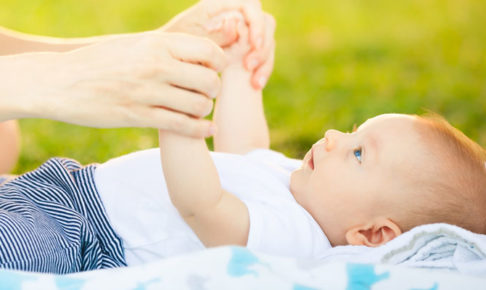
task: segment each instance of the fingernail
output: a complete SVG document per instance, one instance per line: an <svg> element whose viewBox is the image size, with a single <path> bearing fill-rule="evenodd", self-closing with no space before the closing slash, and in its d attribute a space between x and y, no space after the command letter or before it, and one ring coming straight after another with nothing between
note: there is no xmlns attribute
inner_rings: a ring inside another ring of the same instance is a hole
<svg viewBox="0 0 486 290"><path fill-rule="evenodd" d="M208 96L212 99L216 99L219 94L220 90L219 89L217 90L213 91L215 92L210 93L210 96Z"/></svg>
<svg viewBox="0 0 486 290"><path fill-rule="evenodd" d="M262 88L266 85L267 79L266 77L262 76L258 78L257 82L260 87L261 88Z"/></svg>
<svg viewBox="0 0 486 290"><path fill-rule="evenodd" d="M215 124L213 123L212 123L209 128L209 136L213 136L216 132L217 129Z"/></svg>

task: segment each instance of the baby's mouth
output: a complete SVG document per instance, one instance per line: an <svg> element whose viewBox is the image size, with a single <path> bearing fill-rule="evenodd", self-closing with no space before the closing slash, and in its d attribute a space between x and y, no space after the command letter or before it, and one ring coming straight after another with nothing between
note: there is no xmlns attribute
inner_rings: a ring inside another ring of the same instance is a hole
<svg viewBox="0 0 486 290"><path fill-rule="evenodd" d="M313 152L313 148L312 147L310 151L309 154L310 152L310 157L308 161L308 166L312 169L310 170L314 170L314 159L313 161L314 156Z"/></svg>

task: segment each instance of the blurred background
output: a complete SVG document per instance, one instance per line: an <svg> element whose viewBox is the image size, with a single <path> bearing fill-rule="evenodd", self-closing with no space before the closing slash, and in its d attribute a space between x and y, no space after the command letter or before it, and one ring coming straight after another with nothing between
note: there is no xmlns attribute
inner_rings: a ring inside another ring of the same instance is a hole
<svg viewBox="0 0 486 290"><path fill-rule="evenodd" d="M265 107L271 130L272 148L298 158L330 127L349 132L354 124L358 124L375 115L389 112L422 113L427 108L446 117L450 122L484 147L486 143L486 15L486 1L472 0L404 0L400 1L378 0L302 0L298 1L262 0L264 8L275 16L278 27L276 35L277 45L275 70L264 92ZM0 25L23 32L60 37L77 37L148 30L159 27L179 12L196 2L188 0L169 1L165 0L0 0ZM156 131L152 129L90 129L51 121L30 119L21 121L23 149L16 173L33 169L50 157L63 156L75 158L82 163L101 162L113 157L136 150L157 146Z"/></svg>

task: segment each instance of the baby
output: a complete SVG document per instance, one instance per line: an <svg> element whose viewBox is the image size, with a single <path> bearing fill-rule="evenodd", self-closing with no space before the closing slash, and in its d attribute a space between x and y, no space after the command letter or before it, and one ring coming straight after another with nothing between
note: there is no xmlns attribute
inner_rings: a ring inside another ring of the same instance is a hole
<svg viewBox="0 0 486 290"><path fill-rule="evenodd" d="M293 169L286 158L269 151L268 131L262 108L261 92L252 90L248 83L249 75L240 64L248 48L245 29L240 26L240 41L227 52L231 63L223 73L223 90L217 102L214 117L218 130L214 137L215 151L243 154L259 149L260 163L255 168L245 167L239 169L253 171L240 173L244 189L221 184L218 173L203 140L192 139L160 131L161 158L170 198L181 215L205 246L214 246L232 244L247 246L275 254L317 258L328 246L351 245L379 246L417 225L440 222L454 224L478 233L486 233L486 155L483 149L439 117L423 117L395 114L381 115L368 120L352 133L344 133L334 130L327 131L322 139L315 143L304 158L301 166L290 173L290 181L283 179L279 188L277 180L260 180L266 166L284 173ZM247 184L268 182L264 189ZM250 179L251 174L260 175Z"/></svg>
<svg viewBox="0 0 486 290"><path fill-rule="evenodd" d="M329 129L322 139L315 143L302 161L288 158L269 149L269 135L263 110L261 91L253 89L250 83L251 74L242 66L242 59L249 50L246 26L240 21L237 26L240 41L225 50L230 62L222 75L222 88L213 117L217 129L214 135L214 152L209 152L204 139L194 139L163 131L159 132L160 148L137 152L114 159L100 165L81 166L73 160L56 158L48 161L39 168L0 185L0 268L62 273L137 264L220 245L241 245L265 253L318 260L330 246L345 245L379 246L417 225L438 222L452 223L478 233L486 233L486 175L484 150L442 119L395 114L381 115L368 120L351 134ZM271 17L267 17L267 38L272 38L275 24Z"/></svg>
<svg viewBox="0 0 486 290"><path fill-rule="evenodd" d="M417 225L440 222L454 224L478 233L486 233L486 169L484 165L486 158L484 150L442 119L438 117L423 117L395 114L379 115L368 120L351 134L332 130L327 131L324 137L315 144L304 159L302 168L292 173L290 188L297 202L312 214L330 240L332 245L364 245L374 247L383 244Z"/></svg>

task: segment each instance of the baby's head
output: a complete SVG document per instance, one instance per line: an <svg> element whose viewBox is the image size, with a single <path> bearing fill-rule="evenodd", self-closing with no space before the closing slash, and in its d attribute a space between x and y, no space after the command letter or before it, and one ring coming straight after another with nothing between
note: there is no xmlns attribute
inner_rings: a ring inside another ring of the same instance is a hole
<svg viewBox="0 0 486 290"><path fill-rule="evenodd" d="M454 224L475 232L486 234L486 154L483 149L441 118L394 114L387 114L375 117L366 121L354 133L344 133L334 130L327 131L324 138L315 143L304 158L302 167L292 173L290 188L296 200L311 214L321 227L333 245L355 245L378 246L418 225L439 222Z"/></svg>

